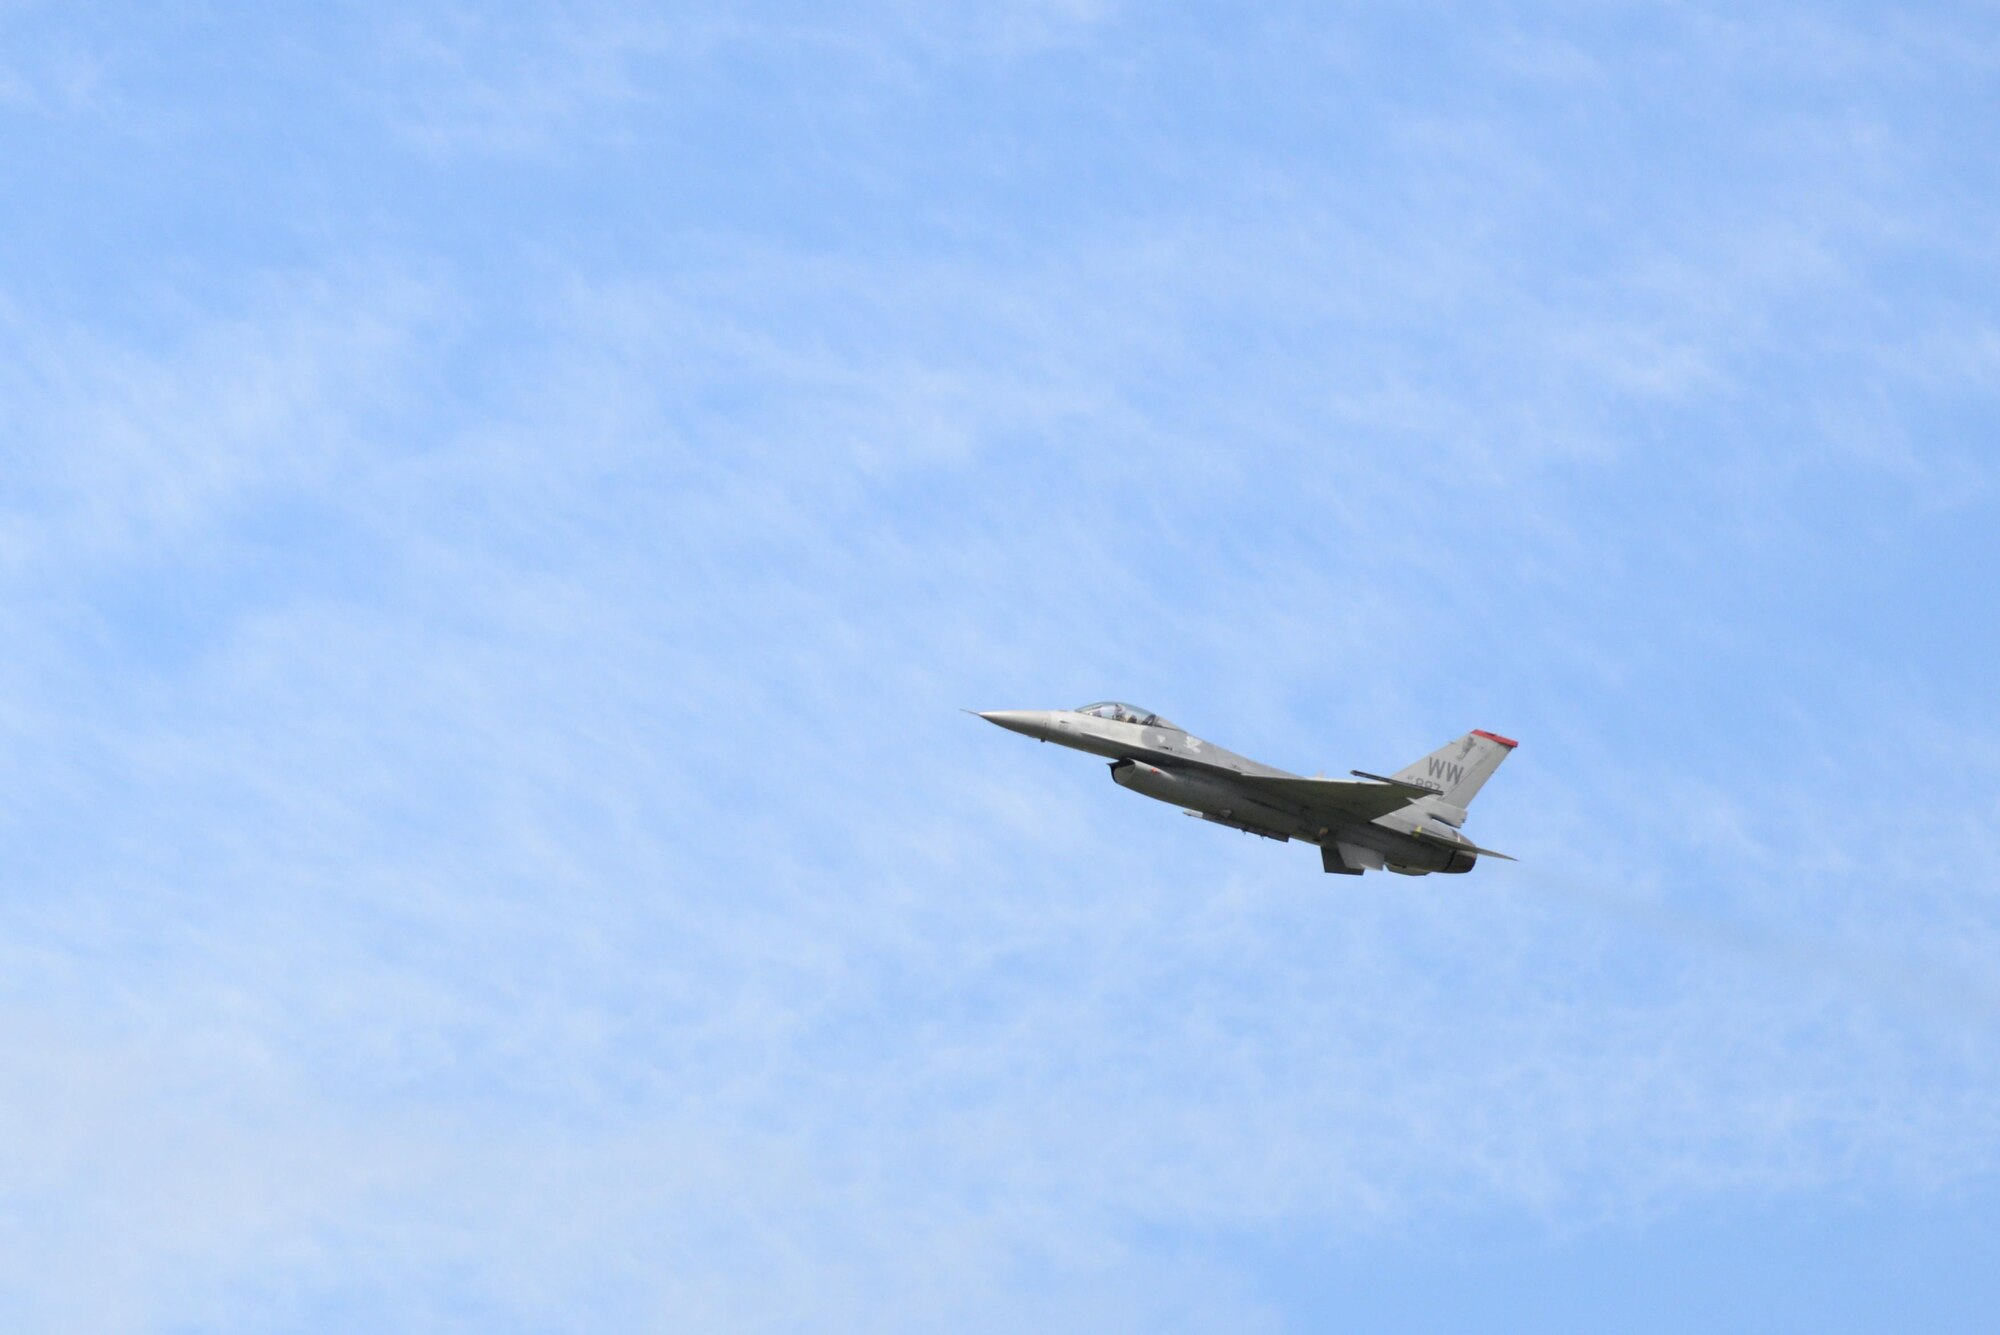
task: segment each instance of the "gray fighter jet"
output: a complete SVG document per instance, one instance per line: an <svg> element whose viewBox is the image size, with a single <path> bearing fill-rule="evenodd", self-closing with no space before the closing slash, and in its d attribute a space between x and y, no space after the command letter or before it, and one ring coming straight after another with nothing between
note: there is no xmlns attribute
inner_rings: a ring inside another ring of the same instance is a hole
<svg viewBox="0 0 2000 1335"><path fill-rule="evenodd" d="M1470 801L1518 743L1477 729L1388 777L1351 770L1359 781L1308 778L1261 764L1207 742L1151 712L1118 702L1103 702L1073 710L984 712L977 715L1008 730L1109 758L1113 780L1125 788L1184 808L1186 814L1281 842L1295 839L1319 845L1325 872L1358 875L1367 869L1383 869L1406 875L1467 872L1481 856L1514 859L1472 843L1461 831Z"/></svg>

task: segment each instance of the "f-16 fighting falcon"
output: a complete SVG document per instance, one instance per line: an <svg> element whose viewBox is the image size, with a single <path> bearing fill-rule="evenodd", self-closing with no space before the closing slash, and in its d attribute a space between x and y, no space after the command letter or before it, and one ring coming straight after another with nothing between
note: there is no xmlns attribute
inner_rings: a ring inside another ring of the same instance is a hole
<svg viewBox="0 0 2000 1335"><path fill-rule="evenodd" d="M1186 814L1281 842L1295 839L1319 845L1325 872L1358 876L1366 869L1382 869L1406 875L1467 872L1481 856L1514 859L1474 844L1460 831L1469 803L1518 743L1477 729L1389 776L1351 771L1361 782L1304 777L1252 761L1196 737L1158 715L1124 703L1104 702L1072 710L982 712L978 716L1008 730L1109 758L1112 779L1125 788L1184 808Z"/></svg>

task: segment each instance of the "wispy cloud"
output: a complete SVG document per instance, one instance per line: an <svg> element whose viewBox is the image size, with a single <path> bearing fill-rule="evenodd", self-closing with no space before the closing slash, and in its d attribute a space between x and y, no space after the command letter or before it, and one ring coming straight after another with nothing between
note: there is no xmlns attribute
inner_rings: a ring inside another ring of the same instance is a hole
<svg viewBox="0 0 2000 1335"><path fill-rule="evenodd" d="M1898 280L1910 243L1967 225L1864 137L1723 140L1625 76L1661 45L1523 32L1465 66L1462 94L1342 84L1366 136L1267 120L1257 83L1360 77L1259 27L1219 44L1132 32L1120 14L1033 5L976 19L884 10L831 81L872 106L805 153L718 175L749 192L831 153L804 223L708 195L661 227L629 199L496 220L490 201L334 212L313 262L216 285L122 323L12 297L0 432L17 443L5 483L0 827L14 879L0 909L7 1288L16 1324L115 1330L164 1326L1285 1326L1241 1265L1182 1237L1367 1237L1479 1212L1564 1231L1748 1196L1959 1190L1996 1170L1993 847L1994 737L1932 665L1985 642L1923 544L1984 560L1993 471L1962 427L1991 417L1989 312L1942 279ZM955 707L1063 703L1107 693L1142 699L1223 742L1298 768L1386 766L1476 724L1525 738L1475 819L1519 867L1327 887L1310 857L1139 808L1078 758L1012 744ZM533 165L629 133L677 134L690 107L663 68L725 80L802 36L602 8L534 19L421 11L351 83L428 145ZM1021 153L991 173L896 125L947 81L936 39L986 59L1115 62L1143 136L1059 104L1074 154L1004 91L983 104ZM1628 160L1627 146L1664 130L1697 132L1723 173ZM1692 25L1663 48L1727 83L1738 40ZM1165 118L1220 68L1233 98L1196 98L1213 139ZM1553 81L1612 127L1509 100ZM1901 102L1861 118L1930 143ZM944 164L913 185L912 145ZM1941 249L1958 280L1987 260Z"/></svg>
<svg viewBox="0 0 2000 1335"><path fill-rule="evenodd" d="M856 75L909 87L929 60L1011 60L1079 45L1116 11L1106 0L1016 0L964 10L894 1L835 14L784 4L752 6L725 16L677 6L582 5L551 11L509 12L450 4L420 6L387 28L380 79L370 93L397 129L427 150L550 156L568 139L630 141L637 123L690 106L714 105L732 59L768 63L777 80L743 91L783 107L820 92L851 102L857 94ZM697 139L715 127L681 122L674 130Z"/></svg>

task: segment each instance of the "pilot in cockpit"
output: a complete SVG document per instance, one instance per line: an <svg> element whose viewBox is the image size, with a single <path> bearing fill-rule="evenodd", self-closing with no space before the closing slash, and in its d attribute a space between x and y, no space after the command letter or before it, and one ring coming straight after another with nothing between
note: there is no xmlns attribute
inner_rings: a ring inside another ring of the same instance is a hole
<svg viewBox="0 0 2000 1335"><path fill-rule="evenodd" d="M1147 727L1181 731L1177 726L1157 715L1127 704L1116 702L1102 702L1085 706L1075 711L1083 715Z"/></svg>

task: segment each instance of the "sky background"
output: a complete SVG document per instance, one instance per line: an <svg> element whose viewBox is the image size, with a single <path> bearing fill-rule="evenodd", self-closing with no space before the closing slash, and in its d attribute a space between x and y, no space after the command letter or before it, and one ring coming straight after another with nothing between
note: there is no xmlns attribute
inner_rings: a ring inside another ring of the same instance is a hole
<svg viewBox="0 0 2000 1335"><path fill-rule="evenodd" d="M1064 0L947 4L4 4L0 2L0 1326L25 1331L1992 1329L2000 1245L2000 597L2000 17L1987 5L1160 5ZM1029 745L957 711L1135 700L1228 747L1297 771L1391 770L1474 726L1522 740L1467 828L1520 860L1457 877L1324 877L1312 850L1221 831L1115 788L1089 757Z"/></svg>

